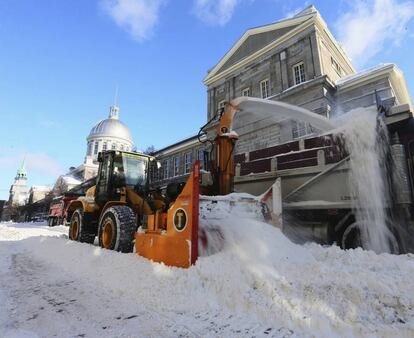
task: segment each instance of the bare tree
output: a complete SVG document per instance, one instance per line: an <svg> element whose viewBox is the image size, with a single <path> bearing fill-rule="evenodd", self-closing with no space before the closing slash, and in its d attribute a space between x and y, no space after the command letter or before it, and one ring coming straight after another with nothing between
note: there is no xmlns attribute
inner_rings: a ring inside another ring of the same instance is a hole
<svg viewBox="0 0 414 338"><path fill-rule="evenodd" d="M144 150L144 154L151 155L157 150L155 149L154 145L151 145L149 146Z"/></svg>
<svg viewBox="0 0 414 338"><path fill-rule="evenodd" d="M54 196L60 196L64 194L68 189L68 187L65 181L62 177L59 177L56 182L54 186L52 191L53 191Z"/></svg>

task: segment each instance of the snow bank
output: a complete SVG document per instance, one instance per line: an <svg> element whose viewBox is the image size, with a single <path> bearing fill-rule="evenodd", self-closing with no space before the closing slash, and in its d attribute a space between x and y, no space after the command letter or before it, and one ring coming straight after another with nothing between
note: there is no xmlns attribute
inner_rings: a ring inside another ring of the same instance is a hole
<svg viewBox="0 0 414 338"><path fill-rule="evenodd" d="M336 247L325 248L315 244L300 246L292 243L278 230L266 224L252 220L244 220L232 216L220 220L216 220L214 226L220 229L225 240L225 249L215 256L220 257L219 262L214 259L200 259L199 265L204 265L202 271L211 271L215 263L220 264L220 273L215 276L216 293L220 292L222 301L228 307L234 309L242 309L270 322L277 322L317 336L391 336L395 331L400 335L412 336L414 332L414 297L412 293L414 282L410 276L414 273L414 255L396 256L385 254L379 255L359 249L355 250L343 251Z"/></svg>
<svg viewBox="0 0 414 338"><path fill-rule="evenodd" d="M223 239L221 251L211 255L200 257L196 265L187 270L169 267L151 262L134 254L122 254L100 249L99 247L69 241L63 238L41 236L28 238L29 231L33 235L46 230L8 224L0 226L0 240L25 239L18 242L20 248L35 259L64 272L74 279L87 283L97 290L110 290L116 299L131 299L131 304L122 306L138 306L169 317L173 314L182 313L181 323L200 336L240 336L234 328L254 327L275 328L276 336L359 337L414 336L414 255L395 256L358 250L343 251L336 247L325 248L315 244L302 246L291 243L279 230L248 217L240 218L238 209L224 210L202 211L200 226L204 229L216 229L216 239ZM215 331L201 319L205 313L209 321L216 323L223 331ZM233 331L224 331L227 326L231 326ZM54 236L58 231L51 227Z"/></svg>
<svg viewBox="0 0 414 338"><path fill-rule="evenodd" d="M46 222L20 223L9 223L0 222L0 241L13 241L20 240L35 236L60 236L68 233L68 227L62 226L50 227L46 226Z"/></svg>

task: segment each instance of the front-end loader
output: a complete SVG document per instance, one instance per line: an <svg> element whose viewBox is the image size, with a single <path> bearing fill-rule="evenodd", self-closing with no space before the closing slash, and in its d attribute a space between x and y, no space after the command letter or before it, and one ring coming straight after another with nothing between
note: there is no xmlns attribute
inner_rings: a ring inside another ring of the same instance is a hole
<svg viewBox="0 0 414 338"><path fill-rule="evenodd" d="M165 196L159 191L150 191L148 174L152 165L157 165L155 158L144 154L111 150L100 153L98 157L99 167L96 184L87 191L86 195L71 202L67 212L70 218L69 231L69 239L92 244L98 236L99 245L104 248L122 252L133 252L134 244L138 254L158 262L180 267L187 267L195 262L197 255L197 239L199 188L199 162L195 163L192 174L183 188L177 184L168 186Z"/></svg>

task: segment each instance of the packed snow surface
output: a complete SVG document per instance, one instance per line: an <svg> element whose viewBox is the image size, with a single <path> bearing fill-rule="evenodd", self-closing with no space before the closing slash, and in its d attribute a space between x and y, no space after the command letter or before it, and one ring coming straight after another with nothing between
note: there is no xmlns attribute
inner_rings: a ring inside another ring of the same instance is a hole
<svg viewBox="0 0 414 338"><path fill-rule="evenodd" d="M69 241L66 236L67 228L61 227L48 228L43 223L0 223L0 337L264 337L414 337L414 255L378 255L371 251L355 250L343 251L336 247L324 247L314 244L301 246L291 243L278 229L259 221L252 212L242 213L237 207L230 208L224 203L218 203L215 207L202 209L200 216L201 229L219 232L222 243L221 249L212 254L200 257L195 266L188 269L173 268L151 262L134 254L122 254L102 249L96 246Z"/></svg>

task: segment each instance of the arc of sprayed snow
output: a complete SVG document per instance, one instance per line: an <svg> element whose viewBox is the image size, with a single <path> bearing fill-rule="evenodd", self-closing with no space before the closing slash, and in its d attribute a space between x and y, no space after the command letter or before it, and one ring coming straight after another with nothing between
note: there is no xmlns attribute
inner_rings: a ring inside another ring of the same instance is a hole
<svg viewBox="0 0 414 338"><path fill-rule="evenodd" d="M314 127L324 132L332 130L335 128L334 124L325 117L312 112L306 109L293 105L284 102L250 97L239 97L231 101L233 105L239 106L239 110L247 113L251 112L257 114L270 117L274 116L277 117L282 117L309 123Z"/></svg>

